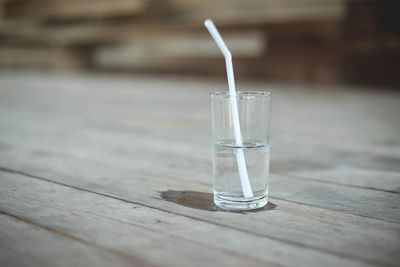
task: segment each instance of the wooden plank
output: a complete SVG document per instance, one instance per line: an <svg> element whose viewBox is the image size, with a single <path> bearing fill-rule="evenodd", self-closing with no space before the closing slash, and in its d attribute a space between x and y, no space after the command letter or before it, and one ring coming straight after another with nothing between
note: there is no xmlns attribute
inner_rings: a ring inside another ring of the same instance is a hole
<svg viewBox="0 0 400 267"><path fill-rule="evenodd" d="M9 1L4 4L4 13L7 18L18 18L53 19L61 20L63 19L90 18L99 18L120 16L124 16L128 15L132 16L143 13L146 9L149 1L145 0L115 0L113 1L105 0L96 1L95 5L93 1L87 0L56 0L50 1L35 0L31 1Z"/></svg>
<svg viewBox="0 0 400 267"><path fill-rule="evenodd" d="M323 264L335 266L339 263L348 266L364 266L365 262L344 258L308 248L279 241L209 223L138 205L51 183L24 176L0 172L0 194L2 198L0 209L16 215L56 229L61 229L69 234L78 236L85 240L126 253L133 253L147 259L159 256L157 262L163 265L184 264L190 260L191 264L200 265L208 262L213 266L230 263L236 266L243 264L281 264L285 266L296 264L300 266L306 266ZM158 243L166 251L158 255ZM199 262L190 258L194 254L202 258ZM41 212L36 208L46 206L46 210ZM184 247L191 243L189 254ZM236 257L242 258L238 263ZM239 219L246 215L238 215ZM258 263L255 259L263 261ZM178 258L183 258L182 263ZM184 253L185 257L180 257ZM171 262L167 260L173 258ZM219 255L224 257L215 257Z"/></svg>
<svg viewBox="0 0 400 267"><path fill-rule="evenodd" d="M222 55L206 32L196 34L192 34L183 32L180 34L171 34L168 36L161 36L157 38L141 38L136 40L128 41L123 44L108 47L100 48L95 51L93 60L96 65L101 68L126 68L150 66L159 66L163 64L167 64L172 60L189 58L187 59L194 60L201 58L218 58ZM263 55L266 45L266 41L263 32L258 31L239 31L224 35L224 39L229 45L231 52L236 56L241 57L243 56L256 58Z"/></svg>
<svg viewBox="0 0 400 267"><path fill-rule="evenodd" d="M344 0L333 0L321 1L309 0L293 1L289 0L283 1L270 1L254 0L245 2L239 1L213 1L209 0L200 2L179 0L173 0L172 3L180 11L176 19L185 21L198 23L208 16L214 19L219 25L256 24L287 21L338 20L343 19L346 9Z"/></svg>
<svg viewBox="0 0 400 267"><path fill-rule="evenodd" d="M203 26L198 24L196 28L183 25L176 25L176 23L165 23L161 24L156 22L127 21L123 23L91 22L74 24L44 25L33 19L13 19L0 22L0 34L6 37L10 42L19 43L19 42L48 44L49 43L59 46L72 46L82 44L102 45L113 43L118 43L138 37L146 39L157 37L157 38L164 37L166 38L171 35L180 34L204 33L204 28L198 29Z"/></svg>
<svg viewBox="0 0 400 267"><path fill-rule="evenodd" d="M83 242L65 235L61 231L57 233L52 232L37 225L0 213L0 247L0 261L2 266L100 266L153 266L142 260L135 258L131 255L124 255L102 248L95 246L89 242ZM2 201L5 200L1 197Z"/></svg>
<svg viewBox="0 0 400 267"><path fill-rule="evenodd" d="M76 24L70 24L44 25L35 20L30 19L4 20L0 25L0 34L6 37L10 40L19 41L49 43L65 46L70 45L75 45L81 43L90 43L100 45L114 43L120 44L125 41L141 39L148 40L167 39L175 35L202 36L207 35L202 23L190 25L184 24L178 24L172 21L166 21L161 24L153 21L129 21L108 23L104 22L91 22ZM222 27L221 31L225 39L227 35L243 34L246 38L246 32L255 32L260 31L265 32L272 36L275 44L284 46L293 45L301 45L301 41L307 36L312 36L321 41L329 41L329 44L338 42L343 45L339 40L340 29L340 23L334 22L305 22L303 23L283 23L273 24L263 27L258 26L244 27ZM393 40L387 40L387 45L393 45ZM351 42L346 40L345 44L354 46ZM336 44L335 49L344 49ZM312 44L308 49L313 49ZM279 57L284 57L284 55L279 55ZM230 48L230 42L227 42Z"/></svg>
<svg viewBox="0 0 400 267"><path fill-rule="evenodd" d="M139 36L146 39L153 36L167 38L177 33L188 35L199 34L206 34L203 25L203 19L192 21L193 16L188 17L189 21L181 22L173 19L181 17L180 12L185 16L185 11L173 11L173 17L160 23L150 17L144 20L132 20L124 19L122 23L117 21L108 22L100 21L70 24L43 25L33 17L41 15L48 8L47 4L45 8L41 7L39 12L32 12L32 7L26 9L28 14L24 15L24 10L20 8L15 15L24 17L9 18L0 24L0 32L8 38L12 37L16 40L57 44L61 45L85 43L97 44L115 42ZM230 5L223 2L213 3L207 3L207 5L223 7L226 13L228 8L239 9L242 15L245 10L259 13L261 9L269 12L274 16L261 16L261 19L267 19L268 28L275 36L277 32L273 25L276 25L286 33L284 36L298 36L299 32L303 33L315 29L311 32L317 32L319 36L326 36L332 40L332 34L336 36L338 25L335 20L326 22L327 16L312 22L302 22L300 29L293 32L293 28L299 26L299 20L294 23L288 23L287 18L275 12L278 11L293 10L302 11L295 5L306 6L314 6L315 10L322 6L333 14L337 11L333 8L317 2L311 3L290 3L269 3L254 1L254 3L246 3L246 8L240 7L243 3L238 2ZM78 5L72 4L68 1L57 0L52 2L53 6L65 2L69 7L60 9L69 13L68 9L80 9L71 13L76 16L83 12L86 19L92 15ZM242 26L236 29L231 27L223 28L223 32L231 32L242 31L247 19L253 20L256 16L252 15L248 18L244 15L242 21L235 19L229 23ZM16 1L7 5L32 5L37 6L39 1ZM244 28L245 31L252 31L261 29L259 24L252 28ZM204 8L203 3L200 7L196 6L188 8L192 11ZM54 18L63 19L63 14L54 15ZM112 3L112 8L119 8L119 3ZM90 8L92 12L102 5L98 3L95 8ZM288 12L290 22L292 16L296 17L296 12L292 15ZM80 1L81 5L86 5L86 1ZM124 8L123 12L129 12L129 8ZM172 11L162 7L167 13ZM104 0L105 4L110 5L109 1ZM188 5L184 2L176 5ZM287 30L288 26L292 31L288 33ZM139 1L128 1L134 4ZM120 0L116 2L127 2L124 0ZM109 7L106 11L113 11ZM307 27L301 27L305 23ZM225 24L219 22L220 26ZM194 4L189 2L189 6Z"/></svg>
<svg viewBox="0 0 400 267"><path fill-rule="evenodd" d="M16 47L0 47L0 67L17 68L22 68L33 67L41 69L41 68L64 69L81 69L86 67L88 63L87 57L82 53L78 51L57 48L45 47L18 48Z"/></svg>
<svg viewBox="0 0 400 267"><path fill-rule="evenodd" d="M395 263L399 259L394 259L392 255L400 255L391 249L398 248L400 224L387 222L390 218L398 218L398 213L394 207L389 209L393 212L386 217L382 214L378 220L347 214L330 209L323 209L315 207L314 203L310 205L303 205L274 198L279 195L298 200L317 193L316 198L321 196L330 202L324 206L332 207L338 203L348 201L352 203L360 194L356 193L354 199L350 199L353 192L343 191L345 201L341 199L330 199L336 188L332 187L323 187L317 188L316 184L306 184L305 186L292 180L286 185L278 189L274 184L282 179L272 176L271 181L271 202L278 206L273 211L243 214L219 212L211 212L194 204L179 205L171 201L166 201L159 197L162 192L180 192L184 191L205 192L211 192L211 186L163 176L139 175L131 171L114 168L97 163L91 163L81 159L77 159L43 150L19 149L10 154L11 146L1 146L0 166L6 166L11 169L18 170L35 175L39 179L60 183L73 187L104 195L198 220L225 226L241 231L250 233L292 244L303 245L314 249L348 258L354 258L367 262L376 262ZM376 203L374 192L369 197L375 200L366 200L370 207L366 212L370 213ZM193 198L190 203L195 203L200 199ZM387 202L391 201L389 197L383 199ZM330 193L323 197L324 192ZM278 192L283 188L285 192ZM287 222L282 227L282 222ZM387 203L392 207L393 203Z"/></svg>

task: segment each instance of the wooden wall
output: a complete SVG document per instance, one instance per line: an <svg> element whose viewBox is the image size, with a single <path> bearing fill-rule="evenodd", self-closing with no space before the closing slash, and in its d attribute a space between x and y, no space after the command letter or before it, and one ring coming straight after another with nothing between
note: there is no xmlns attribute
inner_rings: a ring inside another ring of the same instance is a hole
<svg viewBox="0 0 400 267"><path fill-rule="evenodd" d="M0 67L11 68L58 69L104 71L122 71L175 73L224 74L224 63L218 50L203 26L204 18L212 18L220 29L234 56L235 70L238 76L255 77L287 81L323 83L354 82L400 84L400 78L397 72L400 66L400 23L394 11L400 6L396 1L356 0L349 1L341 0L202 0L11 0L0 2Z"/></svg>

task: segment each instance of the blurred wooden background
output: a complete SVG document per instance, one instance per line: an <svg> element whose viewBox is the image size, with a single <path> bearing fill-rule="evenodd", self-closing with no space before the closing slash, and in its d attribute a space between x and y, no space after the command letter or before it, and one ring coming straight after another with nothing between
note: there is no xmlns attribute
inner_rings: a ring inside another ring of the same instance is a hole
<svg viewBox="0 0 400 267"><path fill-rule="evenodd" d="M113 71L220 75L225 72L223 58L203 26L204 18L212 18L220 29L233 53L236 74L241 77L260 78L273 80L315 83L354 83L400 85L400 32L399 1L357 0L220 0L68 0L5 0L0 3L0 68L13 68L88 71Z"/></svg>

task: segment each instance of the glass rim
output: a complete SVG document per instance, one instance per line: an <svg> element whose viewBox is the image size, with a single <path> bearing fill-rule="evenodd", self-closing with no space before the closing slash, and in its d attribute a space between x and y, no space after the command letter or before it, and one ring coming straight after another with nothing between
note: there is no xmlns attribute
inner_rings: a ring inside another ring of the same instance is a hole
<svg viewBox="0 0 400 267"><path fill-rule="evenodd" d="M271 92L267 91L237 91L236 94L236 98L244 99L257 98L264 98L269 97L273 94ZM226 99L230 98L230 94L229 91L214 91L216 92L212 92L208 95L213 98L213 97L217 98Z"/></svg>

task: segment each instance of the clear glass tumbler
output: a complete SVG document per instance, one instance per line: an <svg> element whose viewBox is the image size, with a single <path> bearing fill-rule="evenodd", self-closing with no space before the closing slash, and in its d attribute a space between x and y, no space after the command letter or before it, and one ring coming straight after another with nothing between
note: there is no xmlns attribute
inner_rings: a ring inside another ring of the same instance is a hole
<svg viewBox="0 0 400 267"><path fill-rule="evenodd" d="M240 129L241 139L242 143L237 144L237 136L235 137L232 109L233 102L228 91L225 92L211 92L212 141L212 154L214 197L214 203L220 208L228 210L249 210L261 208L267 204L268 200L269 167L270 149L270 128L271 96L271 92L237 92L236 98ZM246 198L243 189L242 184L244 176L239 171L239 152L243 163L243 154L244 156L244 165L247 172L248 181L250 182L252 197L248 193Z"/></svg>

